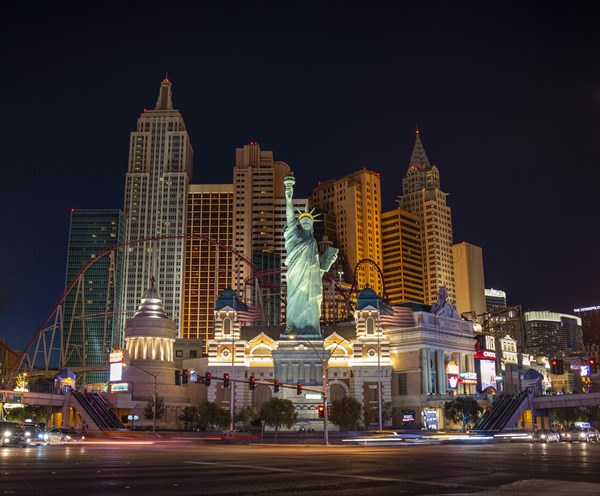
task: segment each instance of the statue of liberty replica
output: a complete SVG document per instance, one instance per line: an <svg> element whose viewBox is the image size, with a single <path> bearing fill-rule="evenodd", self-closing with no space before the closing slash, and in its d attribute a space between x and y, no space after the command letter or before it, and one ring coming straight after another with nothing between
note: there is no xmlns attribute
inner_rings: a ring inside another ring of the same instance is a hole
<svg viewBox="0 0 600 496"><path fill-rule="evenodd" d="M284 179L286 203L286 225L284 233L285 244L287 255L285 262L287 266L286 278L287 292L286 317L286 328L285 335L289 338L322 339L320 327L321 307L323 292L322 275L328 271L337 258L339 249L328 247L324 253L319 253L318 245L313 233L313 227L315 219L311 212L300 212L296 219L292 200L295 182L294 176L289 176Z"/></svg>

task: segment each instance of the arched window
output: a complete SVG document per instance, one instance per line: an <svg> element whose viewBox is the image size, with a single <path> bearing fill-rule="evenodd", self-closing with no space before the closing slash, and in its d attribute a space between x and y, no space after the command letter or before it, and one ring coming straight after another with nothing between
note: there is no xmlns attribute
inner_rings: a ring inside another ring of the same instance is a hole
<svg viewBox="0 0 600 496"><path fill-rule="evenodd" d="M375 322L373 318L372 317L368 317L366 320L366 331L367 335L373 335L375 332Z"/></svg>
<svg viewBox="0 0 600 496"><path fill-rule="evenodd" d="M226 318L224 319L223 320L223 335L230 335L232 331L232 323L230 318Z"/></svg>

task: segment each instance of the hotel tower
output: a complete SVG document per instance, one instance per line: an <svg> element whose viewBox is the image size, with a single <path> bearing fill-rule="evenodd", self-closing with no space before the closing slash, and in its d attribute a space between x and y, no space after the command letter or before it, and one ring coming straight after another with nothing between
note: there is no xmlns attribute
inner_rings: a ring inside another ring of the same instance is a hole
<svg viewBox="0 0 600 496"><path fill-rule="evenodd" d="M144 110L137 122L137 128L130 136L128 171L126 177L124 210L126 217L126 234L128 242L150 238L150 240L128 245L125 254L122 309L125 318L133 316L145 291L150 285L150 278L154 275L156 288L162 297L165 313L179 325L181 297L183 279L184 241L188 184L192 175L193 152L183 118L178 110L173 108L171 83L166 77L160 85L159 96L154 109Z"/></svg>

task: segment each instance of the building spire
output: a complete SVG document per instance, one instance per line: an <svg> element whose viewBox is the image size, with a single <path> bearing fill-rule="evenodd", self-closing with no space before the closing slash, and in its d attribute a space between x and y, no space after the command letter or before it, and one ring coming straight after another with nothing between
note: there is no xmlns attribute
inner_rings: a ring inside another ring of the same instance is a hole
<svg viewBox="0 0 600 496"><path fill-rule="evenodd" d="M155 110L173 110L172 97L171 83L168 77L168 73L166 73L164 79L161 84L160 89L159 96L156 105Z"/></svg>
<svg viewBox="0 0 600 496"><path fill-rule="evenodd" d="M430 168L431 166L430 162L424 149L420 137L420 131L417 125L415 134L416 136L415 143L411 157L409 167L415 167L421 169Z"/></svg>

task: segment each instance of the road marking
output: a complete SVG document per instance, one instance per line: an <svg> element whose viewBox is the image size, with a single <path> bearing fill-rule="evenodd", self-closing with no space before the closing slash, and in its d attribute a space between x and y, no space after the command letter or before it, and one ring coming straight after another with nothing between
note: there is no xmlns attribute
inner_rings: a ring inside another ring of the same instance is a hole
<svg viewBox="0 0 600 496"><path fill-rule="evenodd" d="M485 489L489 489L489 486L483 486L445 482L426 481L410 479L382 477L362 475L343 474L335 473L311 472L307 471L282 468L235 464L228 464L212 462L189 461L185 461L186 464L209 465L214 466L236 468L286 473L303 474L313 476L340 478L348 478L372 481L406 483L435 486L462 488Z"/></svg>

